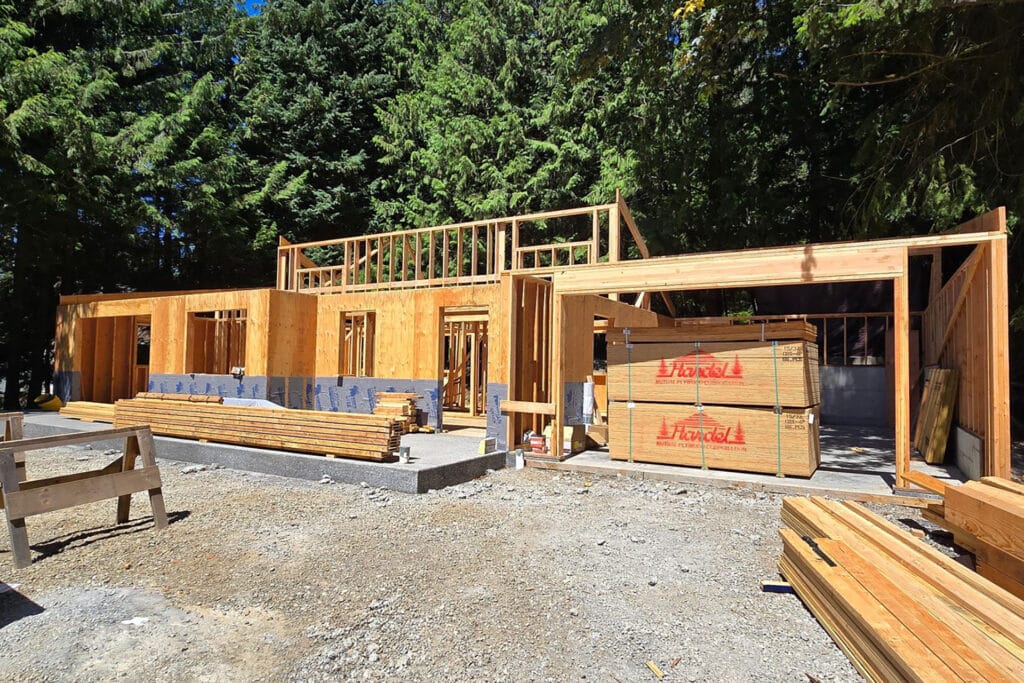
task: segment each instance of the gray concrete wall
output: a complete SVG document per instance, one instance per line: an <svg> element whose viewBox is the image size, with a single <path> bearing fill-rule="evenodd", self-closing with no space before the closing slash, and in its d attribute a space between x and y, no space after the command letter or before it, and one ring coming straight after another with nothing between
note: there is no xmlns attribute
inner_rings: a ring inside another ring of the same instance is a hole
<svg viewBox="0 0 1024 683"><path fill-rule="evenodd" d="M498 450L504 450L508 449L507 438L507 433L509 417L501 412L500 405L501 401L508 398L508 390L507 385L498 383L487 383L487 436L495 438Z"/></svg>
<svg viewBox="0 0 1024 683"><path fill-rule="evenodd" d="M826 425L842 425L887 427L889 423L889 389L886 368L882 366L821 366L820 371L821 395L821 422Z"/></svg>
<svg viewBox="0 0 1024 683"><path fill-rule="evenodd" d="M313 385L312 378L298 377L275 377L243 376L240 380L230 375L193 373L195 374L161 374L151 375L149 379L149 391L165 393L180 393L219 396L231 398L268 400L283 407L292 408L303 408L309 406L312 400Z"/></svg>
<svg viewBox="0 0 1024 683"><path fill-rule="evenodd" d="M442 409L439 400L442 388L440 380L430 379L426 380L368 377L343 377L316 377L313 385L311 401L313 409L337 412L372 413L376 400L376 392L398 392L417 393L422 397L417 400L417 406L428 424L437 429L441 428Z"/></svg>
<svg viewBox="0 0 1024 683"><path fill-rule="evenodd" d="M269 400L267 388L268 378L257 376L247 376L237 379L230 375L194 373L190 374L150 374L148 385L150 392L192 394Z"/></svg>
<svg viewBox="0 0 1024 683"><path fill-rule="evenodd" d="M65 371L59 371L54 373L53 383L54 385L54 393L65 404L71 401L76 401L81 399L81 377L79 372Z"/></svg>
<svg viewBox="0 0 1024 683"><path fill-rule="evenodd" d="M588 423L584 416L584 382L577 382L567 381L563 383L563 393L565 404L565 425L584 425Z"/></svg>

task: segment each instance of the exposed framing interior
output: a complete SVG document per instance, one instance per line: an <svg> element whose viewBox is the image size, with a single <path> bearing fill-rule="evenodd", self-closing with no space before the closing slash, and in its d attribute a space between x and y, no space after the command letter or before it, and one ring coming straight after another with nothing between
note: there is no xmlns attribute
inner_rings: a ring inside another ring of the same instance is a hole
<svg viewBox="0 0 1024 683"><path fill-rule="evenodd" d="M131 339L138 339L137 325L150 325L149 384L169 378L188 384L190 373L222 375L236 365L245 368L244 391L285 392L284 406L341 409L323 399L329 391L356 405L376 389L419 392L441 426L444 414L485 420L489 434L513 447L525 432L551 424L556 433L579 419L569 413L567 390L593 377L593 338L605 326L672 326L677 318L668 292L881 280L893 283L892 309L862 316L882 322L891 340L884 356L891 358L896 486L940 486L910 469L911 415L917 389L916 344L920 344L924 362L960 370L956 422L984 442L983 474L1005 476L1009 466L1009 403L1005 209L997 209L941 235L652 258L625 203L618 195L615 202L603 205L377 235L279 246L278 289L63 297L58 317L57 365L69 398L110 401L139 390L145 374ZM909 298L910 258L929 257L939 263L962 250L974 250L948 278L934 267L927 309L911 312ZM589 225L581 239L545 244L531 229L561 219ZM236 387L211 381L199 390L224 393ZM245 311L244 317L212 317L203 312ZM216 363L196 361L199 349ZM835 316L820 314L806 317L835 320Z"/></svg>

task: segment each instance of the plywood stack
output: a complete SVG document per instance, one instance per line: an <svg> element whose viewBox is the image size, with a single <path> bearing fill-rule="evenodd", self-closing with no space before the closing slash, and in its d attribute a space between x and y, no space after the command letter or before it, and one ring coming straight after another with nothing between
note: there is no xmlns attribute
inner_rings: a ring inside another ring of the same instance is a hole
<svg viewBox="0 0 1024 683"><path fill-rule="evenodd" d="M414 393L384 392L376 392L376 401L372 414L391 417L399 422L403 434L417 429L419 411L416 405L416 400L423 397Z"/></svg>
<svg viewBox="0 0 1024 683"><path fill-rule="evenodd" d="M109 403L103 403L87 401L72 401L60 408L59 414L63 416L87 422L103 422L110 423L114 422L114 405Z"/></svg>
<svg viewBox="0 0 1024 683"><path fill-rule="evenodd" d="M925 383L922 393L921 406L915 430L913 448L920 452L928 464L940 464L944 460L948 437L951 429L953 413L956 405L958 374L955 370L928 367L925 371Z"/></svg>
<svg viewBox="0 0 1024 683"><path fill-rule="evenodd" d="M608 348L609 446L612 459L696 466L809 477L820 463L818 412L820 393L815 326L803 321L749 325L695 324L664 328L612 329L607 332Z"/></svg>
<svg viewBox="0 0 1024 683"><path fill-rule="evenodd" d="M784 548L779 567L786 580L862 675L873 681L913 681L947 680L1024 681L1024 602L881 517L855 503L812 498L791 498L784 500L782 518L789 528L780 530Z"/></svg>
<svg viewBox="0 0 1024 683"><path fill-rule="evenodd" d="M402 431L400 423L391 417L361 414L235 406L174 400L137 398L117 401L115 411L115 427L149 424L154 434L308 453L382 461L391 459L398 448Z"/></svg>
<svg viewBox="0 0 1024 683"><path fill-rule="evenodd" d="M944 503L931 505L923 513L926 518L953 533L955 543L973 554L977 572L1020 598L1024 598L1024 485L1000 478L986 477L977 482L969 482L962 486L947 486Z"/></svg>

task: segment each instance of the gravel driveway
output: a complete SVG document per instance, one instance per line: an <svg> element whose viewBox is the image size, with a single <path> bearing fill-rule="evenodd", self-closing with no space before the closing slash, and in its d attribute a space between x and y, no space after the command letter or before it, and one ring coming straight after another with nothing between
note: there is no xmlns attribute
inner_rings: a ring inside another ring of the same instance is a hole
<svg viewBox="0 0 1024 683"><path fill-rule="evenodd" d="M135 497L131 524L113 527L115 502L109 501L29 519L34 564L26 570L13 570L6 533L0 532L1 576L20 588L0 595L0 680L160 680L657 681L646 663L653 660L669 681L856 681L860 677L795 596L760 593L759 581L777 578L780 496L536 471L500 471L473 482L420 497L333 483L318 484L220 469L183 474L184 465L162 460L165 499L172 524L163 534L152 530L145 495ZM85 448L65 448L29 454L32 478L100 466L113 457Z"/></svg>

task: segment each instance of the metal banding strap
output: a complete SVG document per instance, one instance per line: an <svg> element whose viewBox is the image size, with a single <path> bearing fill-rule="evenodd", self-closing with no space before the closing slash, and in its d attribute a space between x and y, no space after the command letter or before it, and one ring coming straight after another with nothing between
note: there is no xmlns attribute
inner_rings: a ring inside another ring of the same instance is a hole
<svg viewBox="0 0 1024 683"><path fill-rule="evenodd" d="M635 405L632 399L631 362L631 356L632 344L629 340L630 336L630 328L623 328L627 358L627 411L629 416L628 439L628 462L633 464L633 412Z"/></svg>
<svg viewBox="0 0 1024 683"><path fill-rule="evenodd" d="M776 414L777 428L777 469L776 476L781 478L785 476L782 470L781 427L782 415L782 407L780 401L777 349L778 351L778 341L772 341L773 371L775 394L775 405L774 410Z"/></svg>
<svg viewBox="0 0 1024 683"><path fill-rule="evenodd" d="M703 422L703 406L700 399L700 342L694 342L695 354L695 397L698 416L699 437L701 460L701 469L708 470L706 459Z"/></svg>

